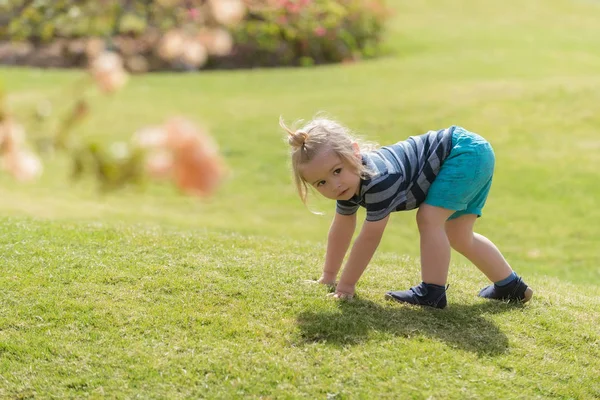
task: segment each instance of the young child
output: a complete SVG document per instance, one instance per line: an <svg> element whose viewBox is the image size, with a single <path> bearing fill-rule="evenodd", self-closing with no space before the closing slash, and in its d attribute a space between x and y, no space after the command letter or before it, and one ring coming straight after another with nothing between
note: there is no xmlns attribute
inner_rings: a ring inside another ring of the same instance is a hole
<svg viewBox="0 0 600 400"><path fill-rule="evenodd" d="M473 232L474 223L481 214L491 185L495 160L494 152L488 142L476 134L457 126L410 137L406 140L377 149L372 145L359 145L347 128L332 120L320 117L314 119L298 130L291 130L280 118L280 126L287 132L296 187L301 198L305 204L309 185L327 198L336 200L336 213L329 231L325 263L319 283L335 285L337 276L356 227L356 211L361 206L366 209L366 219L354 244L336 287L335 298L353 298L356 283L369 263L379 243L391 212L418 208L416 218L420 236L421 270L422 283L407 290L386 292L386 298L402 302L439 308L447 306L446 285L452 247L466 257L482 271L493 283L480 291L479 296L490 299L528 302L534 293L511 268L495 245L486 237Z"/></svg>

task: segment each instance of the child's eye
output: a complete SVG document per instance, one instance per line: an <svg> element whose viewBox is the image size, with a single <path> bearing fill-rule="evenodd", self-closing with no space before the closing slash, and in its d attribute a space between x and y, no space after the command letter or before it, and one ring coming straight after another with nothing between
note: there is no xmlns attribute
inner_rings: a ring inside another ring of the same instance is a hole
<svg viewBox="0 0 600 400"><path fill-rule="evenodd" d="M341 173L342 168L337 168L339 169L334 170L334 175L339 175L337 174Z"/></svg>
<svg viewBox="0 0 600 400"><path fill-rule="evenodd" d="M316 187L319 187L325 184L325 181L323 180L318 182L317 181Z"/></svg>

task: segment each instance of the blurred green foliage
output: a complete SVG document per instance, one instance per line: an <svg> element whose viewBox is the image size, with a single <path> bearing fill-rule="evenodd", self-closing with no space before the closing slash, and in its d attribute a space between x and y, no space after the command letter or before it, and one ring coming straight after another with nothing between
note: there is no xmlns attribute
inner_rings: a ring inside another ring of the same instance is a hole
<svg viewBox="0 0 600 400"><path fill-rule="evenodd" d="M237 53L235 58L238 64L248 64L256 66L267 65L309 65L333 62L352 61L362 58L369 58L378 55L378 46L384 29L384 25L388 12L381 1L349 0L334 1L328 0L306 0L302 1L276 0L277 7L264 8L258 13L251 13L250 17L234 31L235 41L238 45Z"/></svg>
<svg viewBox="0 0 600 400"><path fill-rule="evenodd" d="M206 68L230 68L254 66L307 65L355 60L372 57L378 54L378 46L388 12L381 0L262 0L245 3L249 11L241 22L225 27L233 36L234 46L230 54L210 58ZM0 0L0 41L24 41L39 47L49 45L57 40L102 37L110 44L117 37L137 38L141 40L150 33L160 35L172 29L183 29L187 32L197 32L221 25L212 13L211 2L207 0L63 0ZM74 59L71 64L78 67L83 64L82 59ZM12 62L18 64L29 64L23 56L23 61ZM19 54L26 52L21 48Z"/></svg>
<svg viewBox="0 0 600 400"><path fill-rule="evenodd" d="M180 2L117 0L60 0L56 1L46 0L5 0L0 2L0 16L9 23L1 25L0 38L18 40L26 40L34 43L51 41L56 38L70 38L94 36L112 36L122 34L140 35L150 26L167 29L181 23L185 20L185 11L180 5L174 4Z"/></svg>

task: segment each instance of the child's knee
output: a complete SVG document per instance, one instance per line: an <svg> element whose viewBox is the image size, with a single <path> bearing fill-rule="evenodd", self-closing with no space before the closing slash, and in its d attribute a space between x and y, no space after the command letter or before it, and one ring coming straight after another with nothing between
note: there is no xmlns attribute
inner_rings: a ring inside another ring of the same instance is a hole
<svg viewBox="0 0 600 400"><path fill-rule="evenodd" d="M425 230L432 228L436 228L443 227L445 222L448 217L442 208L424 205L417 210L416 219L418 227L420 231Z"/></svg>
<svg viewBox="0 0 600 400"><path fill-rule="evenodd" d="M473 241L473 233L451 232L453 233L447 231L449 241L452 248L462 254L465 254L471 248Z"/></svg>

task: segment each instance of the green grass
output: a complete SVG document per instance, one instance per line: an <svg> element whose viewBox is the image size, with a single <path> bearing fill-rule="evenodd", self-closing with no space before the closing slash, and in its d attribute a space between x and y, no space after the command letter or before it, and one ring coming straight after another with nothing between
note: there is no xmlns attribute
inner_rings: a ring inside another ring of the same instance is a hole
<svg viewBox="0 0 600 400"><path fill-rule="evenodd" d="M483 2L470 0L389 2L395 11L386 45L392 54L377 60L351 65L310 68L150 75L134 78L123 92L106 102L97 98L95 112L80 130L105 141L125 140L140 126L159 123L172 114L183 114L207 126L220 144L233 173L216 197L206 202L184 197L168 186L152 186L143 192L131 190L100 197L89 181L73 187L66 179L65 159L50 160L40 183L20 186L4 175L0 176L0 398L318 398L322 399L425 398L545 398L590 399L600 397L600 297L599 212L600 118L595 105L600 104L600 2L577 0ZM476 229L496 242L514 267L537 292L532 302L523 307L481 300L475 293L488 282L473 266L455 254L450 271L449 308L440 311L390 304L382 300L385 290L405 288L419 281L418 238L413 212L394 213L379 250L357 287L358 299L347 304L325 297L326 290L303 282L318 277L333 209L329 202L313 197L311 207L325 212L325 216L313 215L298 201L290 178L286 147L276 121L281 114L289 121L309 117L323 109L368 138L386 144L426 131L458 123L487 137L496 149L497 169L491 196ZM82 72L1 68L0 78L8 89L13 112L26 119L34 102L49 97L59 111L65 103L65 90Z"/></svg>

